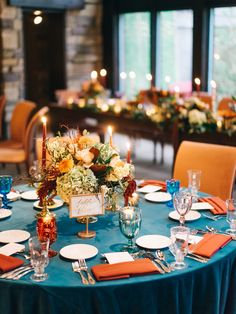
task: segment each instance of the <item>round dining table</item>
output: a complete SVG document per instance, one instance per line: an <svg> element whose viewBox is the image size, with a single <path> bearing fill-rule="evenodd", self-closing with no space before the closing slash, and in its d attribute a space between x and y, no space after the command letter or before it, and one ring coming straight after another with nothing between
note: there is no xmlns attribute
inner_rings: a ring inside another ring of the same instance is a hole
<svg viewBox="0 0 236 314"><path fill-rule="evenodd" d="M9 314L88 314L92 313L107 314L142 314L146 313L155 314L236 314L236 241L232 241L213 255L208 264L185 258L189 266L185 269L163 274L159 273L122 279L97 282L93 285L83 285L79 274L72 271L72 261L64 258L59 254L51 259L46 269L49 278L43 282L33 282L28 274L19 280L12 280L0 279L0 313ZM98 250L98 254L86 262L90 270L93 265L102 263L101 254L118 251L128 241L119 230L118 212L108 212L103 216L99 216L97 222L88 226L97 233L94 239L82 239L77 237L77 232L85 229L85 225L78 223L76 219L69 219L67 204L53 211L55 212L57 221L58 235L56 242L51 247L59 252L64 247L71 244L89 244L95 246ZM156 234L170 237L170 228L179 224L179 221L172 220L167 216L172 209L167 207L166 203L155 203L146 201L141 195L139 205L142 210L142 222L140 231L138 236ZM20 229L30 232L31 236L36 235L36 215L39 211L34 208L32 201L18 200L12 203L12 216L0 221L0 230ZM187 222L186 225L192 229L198 228L205 229L206 225L213 226L220 230L226 230L228 226L225 218L214 221L202 216L198 220ZM168 261L172 262L174 258L166 247L164 251ZM20 189L30 189L26 185ZM27 251L28 245L26 240L25 245Z"/></svg>

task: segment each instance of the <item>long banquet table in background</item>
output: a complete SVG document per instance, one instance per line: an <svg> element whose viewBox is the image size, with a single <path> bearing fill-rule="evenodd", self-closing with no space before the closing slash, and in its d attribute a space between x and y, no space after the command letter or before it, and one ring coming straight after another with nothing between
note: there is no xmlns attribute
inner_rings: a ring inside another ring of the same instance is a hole
<svg viewBox="0 0 236 314"><path fill-rule="evenodd" d="M127 135L134 139L142 138L151 140L154 144L154 156L153 161L156 162L156 146L157 142L160 142L163 148L164 143L172 143L173 147L176 139L176 128L171 126L167 126L163 129L158 128L155 123L147 119L143 120L139 120L125 115L120 116L113 113L105 112L107 113L97 112L84 108L77 108L75 109L64 106L60 106L56 105L50 105L50 119L52 131L56 133L60 129L60 125L79 128L81 132L84 128L90 131L96 131L100 135L102 143L104 140L104 136L107 130L107 125L112 125L114 132ZM96 124L91 123L87 118L94 119ZM161 164L163 161L163 152L161 158Z"/></svg>
<svg viewBox="0 0 236 314"><path fill-rule="evenodd" d="M63 259L58 255L50 260L50 264L46 269L49 275L49 279L41 283L35 283L30 280L29 275L18 281L0 279L0 313L11 314L88 314L92 313L107 314L141 314L146 313L165 314L169 313L184 314L236 314L236 301L235 297L236 285L236 241L231 241L228 245L214 255L207 264L202 264L190 259L187 260L189 265L187 269L162 275L157 274L110 281L98 282L94 285L85 286L81 284L79 274L72 272L71 261ZM88 261L88 267L100 263L101 253L116 251L123 244L127 241L119 230L118 214L109 212L99 218L98 222L89 227L97 232L96 239L84 240L77 238L76 233L85 227L68 217L68 208L64 206L56 210L58 229L58 238L53 248L59 251L64 246L76 243L86 243L96 246L99 251L97 256ZM158 234L169 236L171 227L179 223L168 218L169 208L163 203L151 203L141 199L140 204L142 211L142 226L139 235ZM35 235L35 216L37 212L33 207L33 203L21 200L12 203L13 211L11 218L0 221L0 230L17 229L24 229ZM226 229L228 225L224 219L214 222L202 216L198 221L186 223L190 228L204 228L206 224L219 228ZM169 261L174 258L165 250Z"/></svg>

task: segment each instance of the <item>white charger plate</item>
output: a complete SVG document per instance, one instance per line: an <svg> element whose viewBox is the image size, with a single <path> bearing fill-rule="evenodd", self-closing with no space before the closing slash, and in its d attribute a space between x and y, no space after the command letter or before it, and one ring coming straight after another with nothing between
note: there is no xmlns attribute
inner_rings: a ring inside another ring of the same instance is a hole
<svg viewBox="0 0 236 314"><path fill-rule="evenodd" d="M8 230L0 232L0 242L3 243L9 243L13 242L18 243L23 242L30 238L30 233L26 231L22 230Z"/></svg>
<svg viewBox="0 0 236 314"><path fill-rule="evenodd" d="M60 251L60 255L65 258L68 259L72 260L83 259L88 259L93 257L97 255L98 251L98 249L94 246L86 244L74 244L63 247Z"/></svg>
<svg viewBox="0 0 236 314"><path fill-rule="evenodd" d="M48 207L48 209L56 209L61 207L61 205L62 207L64 203L63 201L58 199L54 199L54 204L46 207ZM42 209L41 205L40 207L39 205L39 201L35 201L37 202L34 202L33 206L38 209Z"/></svg>
<svg viewBox="0 0 236 314"><path fill-rule="evenodd" d="M136 244L141 247L149 249L161 249L170 246L171 242L170 238L160 235L144 235L146 236L142 236L136 239Z"/></svg>
<svg viewBox="0 0 236 314"><path fill-rule="evenodd" d="M36 192L36 190L31 190L21 193L21 197L23 200L34 201L38 200L38 196Z"/></svg>
<svg viewBox="0 0 236 314"><path fill-rule="evenodd" d="M185 216L185 220L188 221L193 221L198 219L202 216L201 215L198 211L190 210ZM171 219L179 221L180 216L177 211L171 211L169 214L169 218L171 218Z"/></svg>
<svg viewBox="0 0 236 314"><path fill-rule="evenodd" d="M163 192L156 192L152 193L149 193L145 195L145 199L152 202L166 202L171 200L171 195L169 193Z"/></svg>
<svg viewBox="0 0 236 314"><path fill-rule="evenodd" d="M143 187L138 189L138 192L143 193L150 193L158 191L162 189L162 187L153 185L147 185Z"/></svg>
<svg viewBox="0 0 236 314"><path fill-rule="evenodd" d="M4 219L11 216L12 215L12 211L7 209L2 209L4 208L0 209L0 219Z"/></svg>

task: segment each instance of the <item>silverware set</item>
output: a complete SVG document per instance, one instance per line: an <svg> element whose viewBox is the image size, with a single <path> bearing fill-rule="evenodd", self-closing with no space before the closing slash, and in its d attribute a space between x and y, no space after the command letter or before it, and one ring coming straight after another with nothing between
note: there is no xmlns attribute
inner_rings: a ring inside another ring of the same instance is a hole
<svg viewBox="0 0 236 314"><path fill-rule="evenodd" d="M29 264L22 266L15 269L11 271L5 273L1 275L0 276L1 279L5 279L18 280L27 274L33 271L33 267Z"/></svg>
<svg viewBox="0 0 236 314"><path fill-rule="evenodd" d="M86 262L84 259L79 259L78 261L72 262L72 268L74 272L79 273L81 280L84 285L93 284L91 285L95 284L95 281L88 269ZM87 279L84 275L83 272L85 272L87 276Z"/></svg>
<svg viewBox="0 0 236 314"><path fill-rule="evenodd" d="M219 221L217 220L221 219L225 217L225 215L218 215L216 216L208 214L203 213L202 216L203 216L209 219L215 221Z"/></svg>

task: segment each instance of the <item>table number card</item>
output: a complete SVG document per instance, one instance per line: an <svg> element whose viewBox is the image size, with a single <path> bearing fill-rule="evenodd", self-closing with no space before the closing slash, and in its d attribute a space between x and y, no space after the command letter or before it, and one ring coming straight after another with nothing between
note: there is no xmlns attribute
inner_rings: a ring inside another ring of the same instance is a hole
<svg viewBox="0 0 236 314"><path fill-rule="evenodd" d="M104 193L96 193L92 194L83 194L71 196L70 201L69 210L69 214L70 218L76 218L88 216L92 216L103 215L105 210L104 207Z"/></svg>

